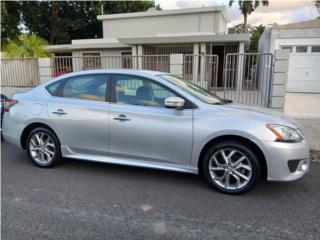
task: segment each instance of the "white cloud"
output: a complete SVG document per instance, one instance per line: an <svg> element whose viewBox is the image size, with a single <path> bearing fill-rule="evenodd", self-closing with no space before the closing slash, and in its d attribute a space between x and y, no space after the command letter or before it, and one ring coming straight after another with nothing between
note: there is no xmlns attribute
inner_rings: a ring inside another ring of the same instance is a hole
<svg viewBox="0 0 320 240"><path fill-rule="evenodd" d="M320 15L315 8L313 0L269 0L269 7L263 7L261 6L249 16L248 20L250 24L255 25L262 24L266 25L275 23L280 24L284 24L309 20L314 19ZM224 5L228 6L229 2L228 0L156 0L156 4L158 2L163 9L169 9L188 8L205 6ZM227 10L231 21L229 25L235 25L239 23L242 23L243 19L238 8L238 4L239 3L235 2L232 7Z"/></svg>

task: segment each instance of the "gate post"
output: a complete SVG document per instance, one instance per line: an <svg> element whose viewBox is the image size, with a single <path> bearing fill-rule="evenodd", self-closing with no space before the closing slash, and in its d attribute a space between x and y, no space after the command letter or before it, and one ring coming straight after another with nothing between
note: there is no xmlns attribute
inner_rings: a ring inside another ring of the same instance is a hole
<svg viewBox="0 0 320 240"><path fill-rule="evenodd" d="M245 62L244 47L244 42L240 42L239 45L239 51L237 67L237 73L236 86L235 86L237 91L241 91L242 90L243 82L243 71Z"/></svg>
<svg viewBox="0 0 320 240"><path fill-rule="evenodd" d="M170 54L170 74L176 75L182 77L183 75L183 54Z"/></svg>
<svg viewBox="0 0 320 240"><path fill-rule="evenodd" d="M289 50L282 50L278 49L280 50L275 50L274 55L275 61L274 66L273 81L271 87L270 97L271 105L270 105L272 109L283 112L285 104L286 88L288 76L289 60Z"/></svg>
<svg viewBox="0 0 320 240"><path fill-rule="evenodd" d="M52 70L52 62L50 58L38 58L39 76L40 84L45 82L45 81L49 80L53 77Z"/></svg>

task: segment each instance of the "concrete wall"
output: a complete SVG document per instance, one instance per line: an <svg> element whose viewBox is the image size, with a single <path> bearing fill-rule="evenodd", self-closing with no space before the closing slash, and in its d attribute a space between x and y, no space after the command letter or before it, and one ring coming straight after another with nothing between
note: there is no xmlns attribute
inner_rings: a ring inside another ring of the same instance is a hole
<svg viewBox="0 0 320 240"><path fill-rule="evenodd" d="M136 37L140 35L147 36L155 36L163 34L185 33L198 32L213 32L217 33L224 32L226 27L226 23L224 18L219 15L223 15L218 12L214 12L210 13L194 13L188 14L155 16L143 17L138 17L127 19L103 19L103 37L107 38Z"/></svg>
<svg viewBox="0 0 320 240"><path fill-rule="evenodd" d="M261 36L259 40L258 48L258 52L261 53L270 53L270 49L271 37L272 29L270 27L266 27L265 30Z"/></svg>

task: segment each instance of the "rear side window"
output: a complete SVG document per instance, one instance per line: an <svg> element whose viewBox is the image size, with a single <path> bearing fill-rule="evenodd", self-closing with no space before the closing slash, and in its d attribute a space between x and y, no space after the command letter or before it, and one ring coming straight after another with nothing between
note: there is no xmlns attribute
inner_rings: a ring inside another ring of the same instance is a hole
<svg viewBox="0 0 320 240"><path fill-rule="evenodd" d="M61 81L60 81L53 83L47 86L46 89L51 95L56 96L58 94L58 90L61 83Z"/></svg>
<svg viewBox="0 0 320 240"><path fill-rule="evenodd" d="M81 76L68 79L64 85L61 92L61 96L67 98L74 98L87 100L98 101L105 101L106 99L106 94L108 79L108 77L104 75L90 75L86 76Z"/></svg>

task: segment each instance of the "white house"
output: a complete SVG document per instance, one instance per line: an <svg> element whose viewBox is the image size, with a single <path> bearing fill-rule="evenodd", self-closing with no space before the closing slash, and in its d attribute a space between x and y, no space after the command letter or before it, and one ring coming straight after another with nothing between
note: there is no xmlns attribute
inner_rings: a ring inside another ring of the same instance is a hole
<svg viewBox="0 0 320 240"><path fill-rule="evenodd" d="M287 92L294 92L320 93L320 18L314 20L284 25L275 25L266 28L259 42L259 52L273 53L275 49L286 49L290 50L289 69L288 73Z"/></svg>
<svg viewBox="0 0 320 240"><path fill-rule="evenodd" d="M209 7L193 8L173 10L164 10L158 11L154 9L150 9L145 12L128 13L96 16L102 21L103 29L103 38L97 39L72 40L71 44L61 45L52 45L48 48L57 55L71 55L74 57L90 56L94 57L101 56L126 56L167 55L177 53L198 55L199 54L217 54L219 57L219 73L220 84L222 84L223 65L226 54L231 53L244 52L245 44L249 42L250 34L228 34L227 24L228 20L225 6ZM83 64L91 64L90 61ZM97 63L103 65L103 63Z"/></svg>

